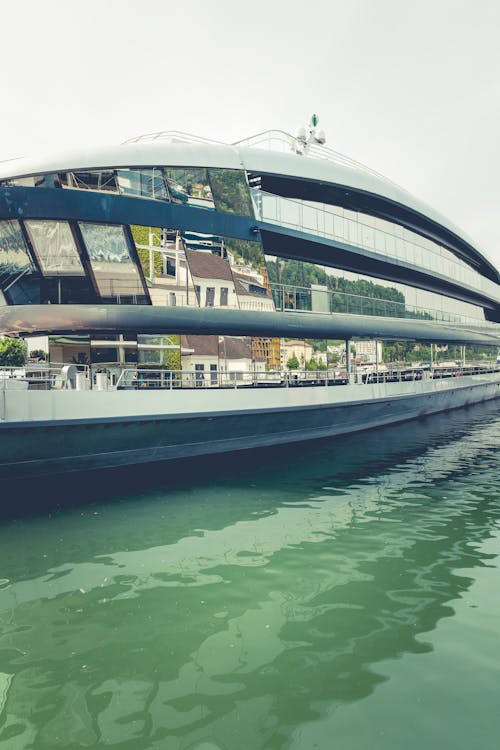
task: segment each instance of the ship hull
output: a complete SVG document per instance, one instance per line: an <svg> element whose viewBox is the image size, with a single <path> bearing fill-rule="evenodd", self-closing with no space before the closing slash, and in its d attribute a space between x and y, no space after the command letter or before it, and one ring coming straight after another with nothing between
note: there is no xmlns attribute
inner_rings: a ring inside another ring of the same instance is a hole
<svg viewBox="0 0 500 750"><path fill-rule="evenodd" d="M442 381L355 386L259 390L218 390L199 392L161 392L157 394L48 392L4 393L4 416L0 424L0 478L5 479L99 469L234 451L337 436L403 421L500 397L500 377L497 373ZM158 409L163 400L164 412Z"/></svg>

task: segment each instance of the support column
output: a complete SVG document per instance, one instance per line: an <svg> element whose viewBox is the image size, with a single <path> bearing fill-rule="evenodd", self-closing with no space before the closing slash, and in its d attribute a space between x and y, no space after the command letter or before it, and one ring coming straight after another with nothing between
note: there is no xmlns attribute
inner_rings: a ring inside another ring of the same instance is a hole
<svg viewBox="0 0 500 750"><path fill-rule="evenodd" d="M153 240L153 233L151 227L148 234L149 254L149 279L152 284L154 283L154 261Z"/></svg>
<svg viewBox="0 0 500 750"><path fill-rule="evenodd" d="M346 368L347 378L349 385L351 382L351 358L350 345L351 341L350 339L346 339Z"/></svg>
<svg viewBox="0 0 500 750"><path fill-rule="evenodd" d="M375 345L376 365L376 381L378 384L379 380L378 376L379 370L379 358L378 341L379 340L375 339Z"/></svg>

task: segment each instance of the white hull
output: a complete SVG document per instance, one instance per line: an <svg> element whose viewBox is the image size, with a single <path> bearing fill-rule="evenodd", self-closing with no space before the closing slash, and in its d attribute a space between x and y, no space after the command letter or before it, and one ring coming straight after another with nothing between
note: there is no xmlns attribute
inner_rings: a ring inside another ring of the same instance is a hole
<svg viewBox="0 0 500 750"><path fill-rule="evenodd" d="M0 477L34 475L110 467L274 445L339 435L410 419L499 397L500 393L500 373L491 373L440 380L339 386L319 386L314 388L162 390L148 392L126 391L0 391Z"/></svg>

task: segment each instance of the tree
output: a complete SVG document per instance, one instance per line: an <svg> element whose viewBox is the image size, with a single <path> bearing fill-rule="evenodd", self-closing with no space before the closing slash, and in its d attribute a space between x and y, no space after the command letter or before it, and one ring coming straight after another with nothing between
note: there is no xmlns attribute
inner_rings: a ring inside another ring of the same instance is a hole
<svg viewBox="0 0 500 750"><path fill-rule="evenodd" d="M18 367L24 365L26 356L24 340L11 338L5 338L0 341L0 366L13 367Z"/></svg>
<svg viewBox="0 0 500 750"><path fill-rule="evenodd" d="M300 364L299 361L295 355L293 355L288 361L287 365L289 370L296 370L298 369Z"/></svg>

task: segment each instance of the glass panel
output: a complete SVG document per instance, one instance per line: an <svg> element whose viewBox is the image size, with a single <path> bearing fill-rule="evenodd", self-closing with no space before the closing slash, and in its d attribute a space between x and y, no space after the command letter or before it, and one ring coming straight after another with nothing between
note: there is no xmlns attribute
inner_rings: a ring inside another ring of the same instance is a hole
<svg viewBox="0 0 500 750"><path fill-rule="evenodd" d="M102 297L114 297L144 295L144 291L139 273L131 257L129 245L124 227L120 226L86 223L79 223L81 231L87 249L99 292Z"/></svg>
<svg viewBox="0 0 500 750"><path fill-rule="evenodd" d="M167 192L162 170L158 168L152 168L140 170L124 169L117 170L117 179L121 194L139 196L158 200L169 201L169 196Z"/></svg>
<svg viewBox="0 0 500 750"><path fill-rule="evenodd" d="M70 275L81 276L85 274L71 229L67 222L30 220L25 223L39 260L43 273L47 275Z"/></svg>
<svg viewBox="0 0 500 750"><path fill-rule="evenodd" d="M224 250L232 270L238 302L241 309L264 311L271 311L275 309L266 261L261 244L230 238L224 238Z"/></svg>
<svg viewBox="0 0 500 750"><path fill-rule="evenodd" d="M114 170L90 170L88 171L79 171L64 173L60 175L60 180L63 187L93 190L98 191L106 191L117 192L117 187Z"/></svg>
<svg viewBox="0 0 500 750"><path fill-rule="evenodd" d="M170 195L173 202L193 205L202 208L214 209L214 204L210 184L207 176L207 172L206 168L198 168L194 167L186 168L177 168L165 167L164 173Z"/></svg>
<svg viewBox="0 0 500 750"><path fill-rule="evenodd" d="M149 365L160 368L165 368L171 370L181 370L180 355L180 335L137 335L138 347L138 363L144 365Z"/></svg>
<svg viewBox="0 0 500 750"><path fill-rule="evenodd" d="M244 172L239 170L213 169L209 169L208 172L216 209L219 211L233 213L244 216L253 216L253 209L249 189Z"/></svg>
<svg viewBox="0 0 500 750"><path fill-rule="evenodd" d="M480 275L476 270L442 246L398 225L360 213L316 202L288 199L252 189L255 204L259 209L258 214L263 220L282 225L298 226L307 232L324 234L353 245L376 251L384 255L389 255L423 266L426 270L448 276L458 283L466 283L476 289L486 291L491 295L492 299L500 300L498 285ZM335 216L332 227L331 214Z"/></svg>
<svg viewBox="0 0 500 750"><path fill-rule="evenodd" d="M210 335L181 335L181 355L182 385L185 387L206 387L212 384L214 379L213 374L219 367L219 340L218 336ZM209 371L211 374L205 377L205 370Z"/></svg>
<svg viewBox="0 0 500 750"><path fill-rule="evenodd" d="M185 253L185 244L182 234L176 230L146 227L142 226L131 226L132 232L143 271L146 278L152 305L157 306L198 306L198 298L195 292Z"/></svg>
<svg viewBox="0 0 500 750"><path fill-rule="evenodd" d="M197 250L185 249L185 255L192 280L197 292L197 296L200 306L205 307L220 306L222 300L226 301L224 305L233 308L239 307L234 278L229 261L226 257L221 257L222 247L219 240L218 248L212 252L208 250ZM224 297L222 290L225 290Z"/></svg>
<svg viewBox="0 0 500 750"><path fill-rule="evenodd" d="M33 270L33 265L28 253L19 222L16 220L7 220L5 221L0 221L0 274L14 274L26 268Z"/></svg>

